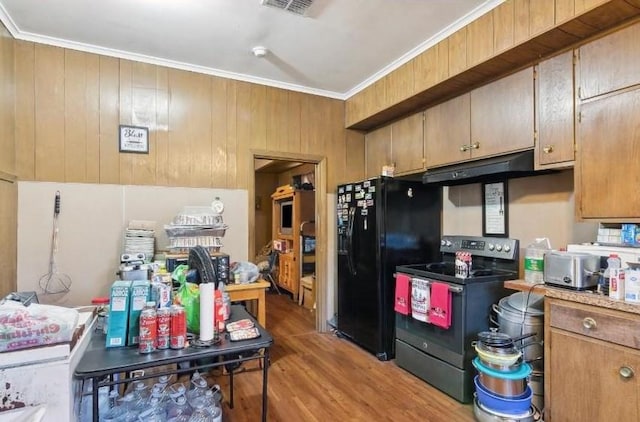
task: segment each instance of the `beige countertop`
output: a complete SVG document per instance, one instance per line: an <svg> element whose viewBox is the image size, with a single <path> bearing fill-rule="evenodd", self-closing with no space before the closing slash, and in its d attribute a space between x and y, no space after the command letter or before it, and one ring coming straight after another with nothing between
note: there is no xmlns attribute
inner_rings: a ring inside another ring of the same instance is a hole
<svg viewBox="0 0 640 422"><path fill-rule="evenodd" d="M611 309L637 314L640 314L640 304L628 303L623 301L611 299L605 296L588 291L577 291L566 289L553 287L548 285L534 285L523 280L510 280L505 282L505 287L509 289L524 291L529 291L533 287L533 292L539 294L545 295L547 297L554 298L591 305Z"/></svg>

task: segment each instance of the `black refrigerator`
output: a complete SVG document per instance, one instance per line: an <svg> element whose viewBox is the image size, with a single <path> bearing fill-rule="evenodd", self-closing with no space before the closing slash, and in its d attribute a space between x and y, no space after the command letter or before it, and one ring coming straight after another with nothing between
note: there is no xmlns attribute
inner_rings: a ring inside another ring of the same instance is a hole
<svg viewBox="0 0 640 422"><path fill-rule="evenodd" d="M397 265L416 263L427 263L439 261L439 249L442 207L442 189L413 181L406 181L385 177L381 177L359 182L340 185L337 190L337 227L338 299L337 334L349 339L375 355L380 360L392 359L395 355L394 344L394 301L395 285L394 272Z"/></svg>

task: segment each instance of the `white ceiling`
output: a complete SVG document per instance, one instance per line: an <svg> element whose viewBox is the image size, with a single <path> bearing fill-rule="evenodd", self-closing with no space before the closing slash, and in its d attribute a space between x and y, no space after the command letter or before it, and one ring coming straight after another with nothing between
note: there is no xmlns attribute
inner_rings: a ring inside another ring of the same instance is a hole
<svg viewBox="0 0 640 422"><path fill-rule="evenodd" d="M499 4L504 0L315 0L304 17L261 4L259 0L0 0L0 18L15 38L146 62L342 99L349 97L471 21ZM257 58L250 52L254 46L265 46L270 52L263 58Z"/></svg>

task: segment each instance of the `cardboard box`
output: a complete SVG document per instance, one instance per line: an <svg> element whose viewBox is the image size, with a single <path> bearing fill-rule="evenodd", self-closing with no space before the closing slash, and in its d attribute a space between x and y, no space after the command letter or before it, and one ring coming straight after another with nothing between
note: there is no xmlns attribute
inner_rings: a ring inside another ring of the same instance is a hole
<svg viewBox="0 0 640 422"><path fill-rule="evenodd" d="M130 294L129 323L127 338L127 346L136 345L139 343L139 319L141 311L144 307L150 296L150 282L147 280L134 280L131 285Z"/></svg>
<svg viewBox="0 0 640 422"><path fill-rule="evenodd" d="M625 272L624 300L627 302L636 303L640 303L640 270L636 269L630 269Z"/></svg>
<svg viewBox="0 0 640 422"><path fill-rule="evenodd" d="M112 284L110 292L110 300L108 326L106 340L106 347L122 347L126 345L127 337L128 320L130 307L130 295L131 281L123 280L117 280Z"/></svg>

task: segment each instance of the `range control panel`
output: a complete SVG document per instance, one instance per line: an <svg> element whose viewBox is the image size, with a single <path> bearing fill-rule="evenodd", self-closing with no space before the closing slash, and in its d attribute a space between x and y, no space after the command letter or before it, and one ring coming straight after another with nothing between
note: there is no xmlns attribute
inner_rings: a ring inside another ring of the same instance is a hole
<svg viewBox="0 0 640 422"><path fill-rule="evenodd" d="M473 255L496 258L515 260L519 255L519 242L517 239L485 237L465 236L443 236L441 240L440 249L441 253L454 253L460 251L468 252Z"/></svg>

